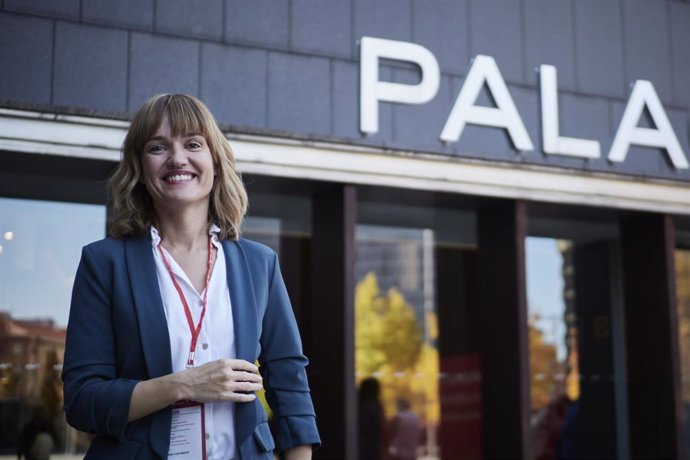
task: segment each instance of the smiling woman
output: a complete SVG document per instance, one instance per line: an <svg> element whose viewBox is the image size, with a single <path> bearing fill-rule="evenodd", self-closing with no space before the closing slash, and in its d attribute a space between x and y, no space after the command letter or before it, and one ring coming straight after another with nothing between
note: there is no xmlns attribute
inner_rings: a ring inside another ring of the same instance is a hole
<svg viewBox="0 0 690 460"><path fill-rule="evenodd" d="M137 111L123 145L123 158L110 183L115 207L109 238L86 246L76 275L67 334L63 374L66 418L73 427L97 434L85 458L102 459L272 459L275 447L289 459L310 459L312 447L320 444L305 371L307 360L303 355L300 337L275 252L261 244L240 238L239 230L247 207L247 195L235 165L231 148L205 105L191 96L166 94L151 98ZM263 388L276 420L277 443L272 437L265 412L255 393Z"/></svg>
<svg viewBox="0 0 690 460"><path fill-rule="evenodd" d="M187 171L174 161L194 162L183 166L192 167L201 161L201 153L206 153L206 160L210 160L214 178L208 202L210 219L221 228L220 238L238 238L239 226L246 210L247 202L246 192L239 176L235 170L235 161L231 147L219 129L213 116L201 102L189 96L162 95L150 99L143 104L133 121L124 142L121 166L117 169L111 181L111 185L115 206L111 229L111 234L116 237L145 233L152 223L155 210L154 195L149 189L153 184L151 175ZM156 164L160 165L156 172L146 168L154 168ZM189 155L181 158L184 151ZM164 180L161 176L155 180ZM158 205L167 203L159 201Z"/></svg>

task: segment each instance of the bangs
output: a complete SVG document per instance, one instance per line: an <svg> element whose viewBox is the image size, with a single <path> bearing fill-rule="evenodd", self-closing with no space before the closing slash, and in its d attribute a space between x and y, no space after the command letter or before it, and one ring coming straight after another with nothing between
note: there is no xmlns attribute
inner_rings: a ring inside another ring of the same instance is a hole
<svg viewBox="0 0 690 460"><path fill-rule="evenodd" d="M144 104L135 117L133 121L125 143L125 150L131 149L132 153L139 154L143 151L144 146L155 134L164 118L168 117L172 136L192 134L200 134L209 139L209 126L215 125L215 120L202 103L195 98L186 95L176 94L164 94L152 98Z"/></svg>
<svg viewBox="0 0 690 460"><path fill-rule="evenodd" d="M159 123L167 114L170 124L172 136L182 136L188 134L201 134L207 137L208 131L206 127L209 121L202 107L195 104L193 100L185 96L179 95L172 95L165 101L161 101L164 105Z"/></svg>

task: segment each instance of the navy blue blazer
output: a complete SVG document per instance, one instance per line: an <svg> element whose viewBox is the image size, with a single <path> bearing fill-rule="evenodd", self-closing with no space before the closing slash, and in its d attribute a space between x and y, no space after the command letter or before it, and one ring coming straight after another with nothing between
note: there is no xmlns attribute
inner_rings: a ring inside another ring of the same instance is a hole
<svg viewBox="0 0 690 460"><path fill-rule="evenodd" d="M131 394L137 382L172 373L172 362L166 318L159 290L150 236L146 235L140 238L120 240L105 239L84 247L73 290L62 377L64 384L64 408L69 424L76 428L96 435L86 455L86 459L167 459L170 438L171 408L166 408L131 423L127 423ZM268 402L276 416L277 444L280 451L299 445L320 443L305 370L308 361L303 355L298 331L275 252L257 242L223 240L233 315L237 357L253 363L258 359ZM241 459L272 459L272 451L275 447L261 403L257 399L248 403L235 403L235 433Z"/></svg>

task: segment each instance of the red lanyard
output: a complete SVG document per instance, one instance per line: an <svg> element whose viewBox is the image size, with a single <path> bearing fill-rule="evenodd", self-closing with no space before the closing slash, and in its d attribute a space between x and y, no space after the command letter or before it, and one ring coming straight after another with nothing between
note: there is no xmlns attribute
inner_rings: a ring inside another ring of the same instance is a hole
<svg viewBox="0 0 690 460"><path fill-rule="evenodd" d="M178 293L183 306L191 335L191 341L189 354L186 367L190 368L194 366L194 356L198 338L200 333L206 310L207 302L208 289L211 276L213 262L212 241L211 236L209 236L208 245L208 254L207 271L205 283L205 287L203 292L202 309L198 323L195 327L191 311L181 288L176 279L171 266L165 255L161 244L158 245L159 252L170 275L173 283Z"/></svg>

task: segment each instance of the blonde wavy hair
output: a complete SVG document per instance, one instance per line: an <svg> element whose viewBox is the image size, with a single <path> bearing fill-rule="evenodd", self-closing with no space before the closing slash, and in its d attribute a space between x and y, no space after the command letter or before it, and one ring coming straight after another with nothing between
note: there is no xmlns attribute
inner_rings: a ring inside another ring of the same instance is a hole
<svg viewBox="0 0 690 460"><path fill-rule="evenodd" d="M198 133L203 135L209 147L217 174L215 178L210 196L208 221L216 224L220 229L219 239L239 239L241 223L246 213L248 198L240 175L235 168L235 159L229 143L219 128L215 119L206 106L195 97L181 94L161 94L148 99L135 114L123 144L122 159L109 182L109 187L113 201L113 213L109 227L110 235L118 239L141 235L148 231L155 219L155 212L151 197L141 180L141 158L146 142L154 136L164 118L168 118L173 136L189 133Z"/></svg>

